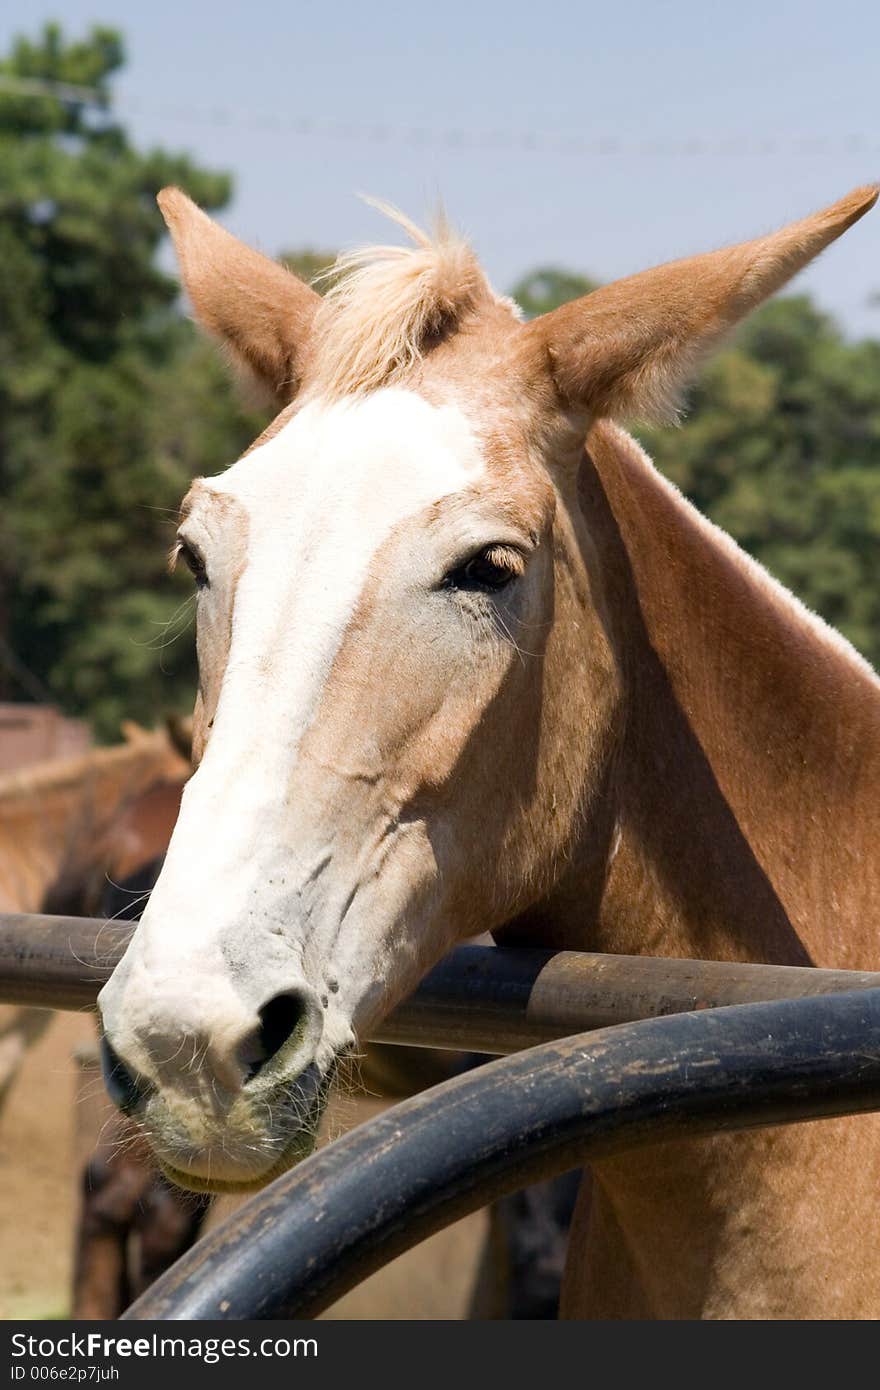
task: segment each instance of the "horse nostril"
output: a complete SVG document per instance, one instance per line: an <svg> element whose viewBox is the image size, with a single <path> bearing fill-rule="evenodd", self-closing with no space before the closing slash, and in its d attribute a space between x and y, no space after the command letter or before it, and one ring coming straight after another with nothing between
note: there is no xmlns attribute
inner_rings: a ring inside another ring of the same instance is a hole
<svg viewBox="0 0 880 1390"><path fill-rule="evenodd" d="M115 1051L105 1035L100 1040L100 1052L102 1073L105 1085L111 1100L123 1113L129 1114L136 1108L144 1093L145 1088L135 1075L126 1065Z"/></svg>
<svg viewBox="0 0 880 1390"><path fill-rule="evenodd" d="M297 993L285 993L273 997L259 1011L259 1028L239 1047L239 1057L247 1073L245 1080L249 1082L256 1078L266 1064L279 1053L292 1038L305 1030L308 1014L308 1007L305 999Z"/></svg>

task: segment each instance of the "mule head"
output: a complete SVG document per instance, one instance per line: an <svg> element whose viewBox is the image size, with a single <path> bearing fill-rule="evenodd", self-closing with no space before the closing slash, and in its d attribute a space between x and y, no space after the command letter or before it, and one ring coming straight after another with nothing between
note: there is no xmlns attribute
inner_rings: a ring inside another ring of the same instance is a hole
<svg viewBox="0 0 880 1390"><path fill-rule="evenodd" d="M595 590L589 519L578 506L577 479L586 433L596 417L664 411L702 352L868 208L877 194L863 189L827 211L757 242L654 270L600 290L527 325L491 289L468 248L444 228L433 243L412 228L416 247L349 257L324 301L284 270L245 248L174 190L162 199L196 315L270 389L281 414L246 456L215 478L197 480L183 504L178 549L197 585L200 684L194 723L195 762L162 875L125 957L101 995L111 1087L120 1103L144 1122L161 1162L177 1182L215 1188L259 1185L308 1150L336 1064L457 939L500 926L547 895L589 817L617 737L622 677L608 633L607 596Z"/></svg>

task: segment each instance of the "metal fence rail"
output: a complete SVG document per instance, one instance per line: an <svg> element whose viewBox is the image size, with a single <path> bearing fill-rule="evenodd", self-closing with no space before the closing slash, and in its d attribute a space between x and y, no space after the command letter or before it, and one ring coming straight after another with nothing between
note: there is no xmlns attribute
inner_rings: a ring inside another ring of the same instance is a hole
<svg viewBox="0 0 880 1390"><path fill-rule="evenodd" d="M378 1041L504 1054L579 1032L641 1019L748 1002L799 997L880 987L880 974L803 968L511 948L462 947L452 952L383 1023L373 1036ZM64 1009L89 1008L120 958L133 930L132 924L91 919L8 914L0 916L0 1001Z"/></svg>
<svg viewBox="0 0 880 1390"><path fill-rule="evenodd" d="M258 1194L168 1271L124 1314L127 1319L240 1319L314 1316L383 1264L442 1227L500 1195L594 1158L662 1139L880 1109L880 989L822 997L751 1004L643 1021L550 1043L489 1064L418 1095L336 1141Z"/></svg>
<svg viewBox="0 0 880 1390"><path fill-rule="evenodd" d="M131 1319L312 1317L392 1257L495 1197L610 1153L667 1138L880 1109L880 973L463 946L450 954L375 1033L379 1041L515 1054L426 1091L333 1143L256 1196L166 1274L128 1311ZM0 1001L69 1009L89 1008L126 947L132 926L89 919L0 914Z"/></svg>

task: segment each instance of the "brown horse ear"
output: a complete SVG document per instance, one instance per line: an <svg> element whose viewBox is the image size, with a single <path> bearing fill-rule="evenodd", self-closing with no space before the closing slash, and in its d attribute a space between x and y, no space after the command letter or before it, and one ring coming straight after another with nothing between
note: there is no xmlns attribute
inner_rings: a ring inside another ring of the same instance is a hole
<svg viewBox="0 0 880 1390"><path fill-rule="evenodd" d="M548 362L563 407L588 421L602 417L664 418L674 411L677 395L706 353L746 314L777 290L873 206L880 190L864 186L822 211L760 239L704 255L673 262L608 285L544 315L525 327L527 352L545 369Z"/></svg>
<svg viewBox="0 0 880 1390"><path fill-rule="evenodd" d="M251 370L280 406L292 400L301 379L302 365L320 296L288 270L245 245L206 215L178 188L167 188L158 194L158 204L171 234L185 286L199 323L228 347L238 363Z"/></svg>
<svg viewBox="0 0 880 1390"><path fill-rule="evenodd" d="M152 742L154 733L140 725L136 721L129 719L122 719L120 725L120 730L126 743L133 744Z"/></svg>

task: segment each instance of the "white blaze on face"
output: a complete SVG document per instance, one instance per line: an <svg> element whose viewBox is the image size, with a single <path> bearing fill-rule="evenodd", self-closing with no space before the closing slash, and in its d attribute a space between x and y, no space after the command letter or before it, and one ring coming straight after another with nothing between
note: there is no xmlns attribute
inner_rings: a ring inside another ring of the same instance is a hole
<svg viewBox="0 0 880 1390"><path fill-rule="evenodd" d="M222 604L223 565L246 516L248 545L235 590L228 655L212 730L201 766L187 788L166 862L127 960L126 1010L169 1010L173 994L177 1020L197 1033L199 1020L180 1018L180 1012L213 1012L198 994L240 994L253 1011L273 992L273 973L286 967L307 924L289 921L289 907L300 880L307 885L332 853L314 828L314 807L289 804L289 787L301 740L309 725L377 552L395 528L433 503L472 485L485 467L478 443L461 411L433 406L409 391L389 388L358 401L307 405L273 438L203 488L183 529L203 553L209 581L199 605ZM322 881L321 897L333 917L334 883ZM235 508L212 503L210 492L235 500ZM347 879L353 865L340 868Z"/></svg>
<svg viewBox="0 0 880 1390"><path fill-rule="evenodd" d="M455 408L431 406L418 396L402 389L387 389L359 401L307 405L276 436L207 486L236 500L248 514L249 528L246 566L237 586L229 661L213 735L214 744L231 747L242 738L254 748L254 711L258 709L262 737L276 770L307 728L347 625L363 589L372 558L395 527L430 504L473 483L484 468L479 446L464 416Z"/></svg>

